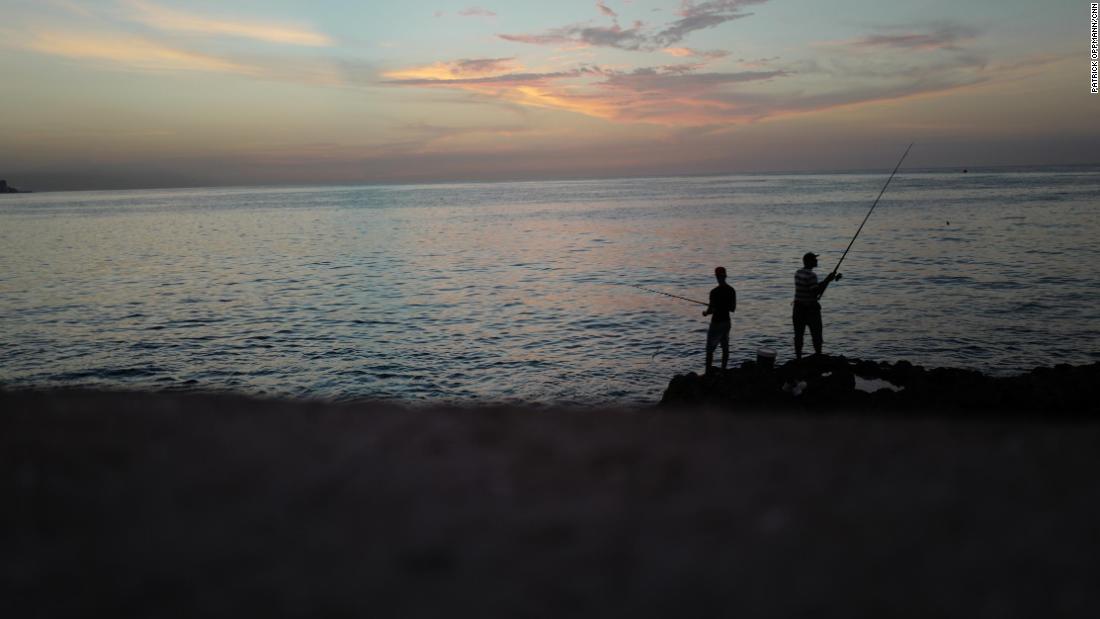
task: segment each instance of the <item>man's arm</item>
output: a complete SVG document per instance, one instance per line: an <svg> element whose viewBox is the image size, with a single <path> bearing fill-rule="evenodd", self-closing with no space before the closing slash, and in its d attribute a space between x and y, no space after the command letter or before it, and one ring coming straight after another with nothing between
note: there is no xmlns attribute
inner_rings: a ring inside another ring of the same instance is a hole
<svg viewBox="0 0 1100 619"><path fill-rule="evenodd" d="M835 273L831 273L825 277L825 279L814 286L813 289L817 297L821 297L830 283L836 279L839 278L839 274Z"/></svg>

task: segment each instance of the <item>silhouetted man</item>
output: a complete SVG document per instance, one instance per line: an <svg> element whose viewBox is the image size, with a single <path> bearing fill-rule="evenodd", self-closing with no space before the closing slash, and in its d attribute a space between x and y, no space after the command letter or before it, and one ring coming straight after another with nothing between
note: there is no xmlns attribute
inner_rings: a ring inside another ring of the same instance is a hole
<svg viewBox="0 0 1100 619"><path fill-rule="evenodd" d="M792 318L795 334L795 346L796 358L801 359L805 328L809 326L811 333L815 354L821 354L823 345L821 310L818 300L830 283L840 275L829 274L825 280L819 283L817 276L813 270L818 264L817 255L812 253L806 253L803 257L803 268L797 271L795 277L795 295Z"/></svg>
<svg viewBox="0 0 1100 619"><path fill-rule="evenodd" d="M736 291L726 283L726 269L722 267L717 267L714 274L719 285L710 291L707 309L703 312L703 316L711 315L711 322L708 329L706 349L706 372L710 371L712 364L714 350L720 342L722 348L722 359L721 366L724 371L727 366L729 354L729 335L731 328L731 315L736 309Z"/></svg>

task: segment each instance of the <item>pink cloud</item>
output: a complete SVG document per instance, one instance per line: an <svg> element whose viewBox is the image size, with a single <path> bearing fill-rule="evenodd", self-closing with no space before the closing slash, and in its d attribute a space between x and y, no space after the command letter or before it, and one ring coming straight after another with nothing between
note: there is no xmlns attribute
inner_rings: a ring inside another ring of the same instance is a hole
<svg viewBox="0 0 1100 619"><path fill-rule="evenodd" d="M693 57L713 60L723 58L730 55L729 51L721 50L697 50L692 48L682 47L666 47L660 51L676 57L685 58Z"/></svg>
<svg viewBox="0 0 1100 619"><path fill-rule="evenodd" d="M774 117L823 111L847 106L927 96L977 86L994 78L984 58L973 54L960 54L953 58L930 63L911 58L885 59L869 68L861 64L819 62L786 67L770 66L775 57L749 63L759 66L738 71L706 71L706 58L690 63L638 68L630 71L587 65L568 70L546 72L522 70L511 58L464 60L387 73L387 86L424 87L462 91L478 100L519 106L567 111L617 122L650 124L681 128L720 126L753 122ZM462 71L464 66L474 67L468 72Z"/></svg>
<svg viewBox="0 0 1100 619"><path fill-rule="evenodd" d="M463 60L434 66L434 70L390 73L388 85L455 89L485 100L520 106L563 110L619 122L685 127L717 126L749 122L773 117L822 111L840 107L924 96L976 86L994 78L984 55L960 49L960 45L978 35L975 29L956 24L940 23L924 29L889 28L861 39L829 44L830 50L809 61L779 64L778 57L740 60L741 71L706 71L711 62L729 56L724 50L702 50L667 44L702 28L747 16L743 8L765 0L683 0L676 20L652 31L636 21L629 29L619 25L615 15L612 26L570 25L532 34L499 34L503 40L540 45L602 46L628 50L659 51L689 62L624 70L591 65L560 71L526 71L511 58ZM946 54L877 54L869 61L863 49L933 49L954 51ZM611 12L601 0L596 4L606 16ZM463 72L464 62L473 67L472 74Z"/></svg>
<svg viewBox="0 0 1100 619"><path fill-rule="evenodd" d="M594 66L584 66L566 71L546 72L516 71L511 59L477 59L442 63L387 72L383 83L392 86L441 88L465 91L488 99L531 107L564 110L609 120L670 125L699 125L735 119L737 105L715 96L724 88L734 85L768 81L785 75L783 71L699 72L700 64L672 65L623 71ZM462 67L477 67L465 72Z"/></svg>

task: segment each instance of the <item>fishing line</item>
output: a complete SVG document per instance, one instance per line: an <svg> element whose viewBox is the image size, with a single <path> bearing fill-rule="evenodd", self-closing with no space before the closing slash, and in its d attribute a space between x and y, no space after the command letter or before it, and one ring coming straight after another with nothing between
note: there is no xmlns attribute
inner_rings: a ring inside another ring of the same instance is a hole
<svg viewBox="0 0 1100 619"><path fill-rule="evenodd" d="M622 283L622 285L628 286L648 292L700 305L709 306L709 303L707 303L681 296L649 288L635 284ZM650 356L651 360L655 358L657 355L665 352L669 346L661 346Z"/></svg>
<svg viewBox="0 0 1100 619"><path fill-rule="evenodd" d="M648 288L634 284L626 284L626 285L649 292L673 298L701 305L708 306L709 304L707 303L677 295L672 294L665 292Z"/></svg>

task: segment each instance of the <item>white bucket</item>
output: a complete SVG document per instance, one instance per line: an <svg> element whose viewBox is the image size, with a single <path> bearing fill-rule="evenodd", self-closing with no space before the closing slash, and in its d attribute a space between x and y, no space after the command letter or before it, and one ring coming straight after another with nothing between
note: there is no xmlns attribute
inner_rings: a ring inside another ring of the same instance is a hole
<svg viewBox="0 0 1100 619"><path fill-rule="evenodd" d="M768 348L760 348L757 353L757 364L765 368L773 368L776 358L776 354L775 350Z"/></svg>

